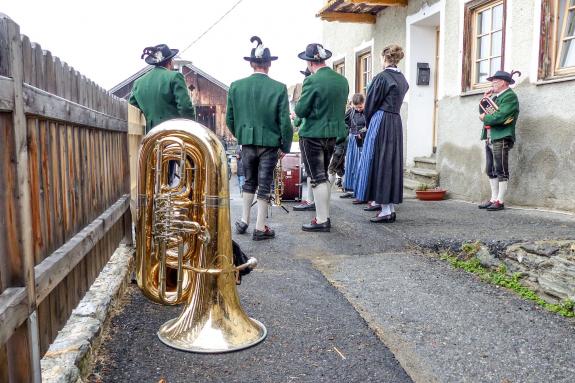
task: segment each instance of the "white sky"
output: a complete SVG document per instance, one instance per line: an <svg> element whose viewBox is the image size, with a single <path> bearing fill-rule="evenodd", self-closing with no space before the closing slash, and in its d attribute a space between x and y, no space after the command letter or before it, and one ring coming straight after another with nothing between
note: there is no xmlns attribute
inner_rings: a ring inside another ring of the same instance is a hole
<svg viewBox="0 0 575 383"><path fill-rule="evenodd" d="M0 0L0 12L5 13L20 25L20 32L43 47L107 90L144 67L145 63L140 57L144 47L164 43L173 48L184 49L239 0L191 0L178 2L119 0L80 1L76 0ZM243 0L237 7L199 41L181 56L202 70L228 85L233 81L251 73L249 62L243 60L254 46L249 40L252 35L258 35L274 56L279 56L278 60L273 62L269 76L290 85L303 81L303 77L299 71L305 69L305 62L297 58L297 54L305 49L307 43L320 42L322 21L314 16L326 0Z"/></svg>

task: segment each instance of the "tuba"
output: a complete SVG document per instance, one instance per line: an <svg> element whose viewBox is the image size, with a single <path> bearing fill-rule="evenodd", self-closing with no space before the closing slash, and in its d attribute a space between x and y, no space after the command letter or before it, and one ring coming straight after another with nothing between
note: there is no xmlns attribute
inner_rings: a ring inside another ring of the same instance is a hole
<svg viewBox="0 0 575 383"><path fill-rule="evenodd" d="M180 350L205 353L234 351L255 345L266 337L266 328L258 321L248 317L241 307L235 285L241 272L255 267L256 259L251 257L242 265L234 266L229 211L229 189L226 158L224 150L216 135L201 125L191 120L178 119L164 122L153 129L144 137L140 150L138 170L138 200L136 248L136 270L138 285L146 296L156 302L172 305L187 302L179 317L171 320L162 325L157 333L160 340L167 345ZM168 183L168 169L170 161L177 161L180 165L180 180L176 185Z"/></svg>

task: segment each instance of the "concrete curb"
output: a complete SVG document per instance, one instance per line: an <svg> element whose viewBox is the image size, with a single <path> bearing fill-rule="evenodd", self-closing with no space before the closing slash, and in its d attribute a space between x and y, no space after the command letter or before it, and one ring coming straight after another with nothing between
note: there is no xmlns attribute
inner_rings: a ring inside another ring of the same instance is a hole
<svg viewBox="0 0 575 383"><path fill-rule="evenodd" d="M128 284L134 259L134 248L130 246L120 245L110 259L79 304L73 311L65 326L51 345L41 361L42 382L47 383L79 383L88 372L89 363L93 353L98 345L100 335L109 312L123 292Z"/></svg>

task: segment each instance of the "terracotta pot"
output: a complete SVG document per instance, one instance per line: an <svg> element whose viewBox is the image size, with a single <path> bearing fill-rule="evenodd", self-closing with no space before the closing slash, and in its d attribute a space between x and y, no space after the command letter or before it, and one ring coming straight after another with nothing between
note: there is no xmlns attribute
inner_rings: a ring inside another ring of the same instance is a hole
<svg viewBox="0 0 575 383"><path fill-rule="evenodd" d="M438 201L444 199L447 190L441 189L431 189L427 190L422 190L416 191L416 195L419 200L434 201Z"/></svg>

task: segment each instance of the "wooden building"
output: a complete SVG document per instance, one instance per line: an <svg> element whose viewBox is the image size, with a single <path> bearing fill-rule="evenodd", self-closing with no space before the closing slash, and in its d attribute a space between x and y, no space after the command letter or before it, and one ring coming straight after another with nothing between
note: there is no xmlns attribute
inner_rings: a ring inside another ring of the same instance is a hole
<svg viewBox="0 0 575 383"><path fill-rule="evenodd" d="M196 109L196 120L213 131L220 137L228 141L233 139L233 137L227 128L225 120L227 96L229 87L193 65L188 61L175 59L175 67L184 75L193 103ZM139 78L154 67L151 66L144 68L112 88L110 92L116 96L128 100L135 80Z"/></svg>

